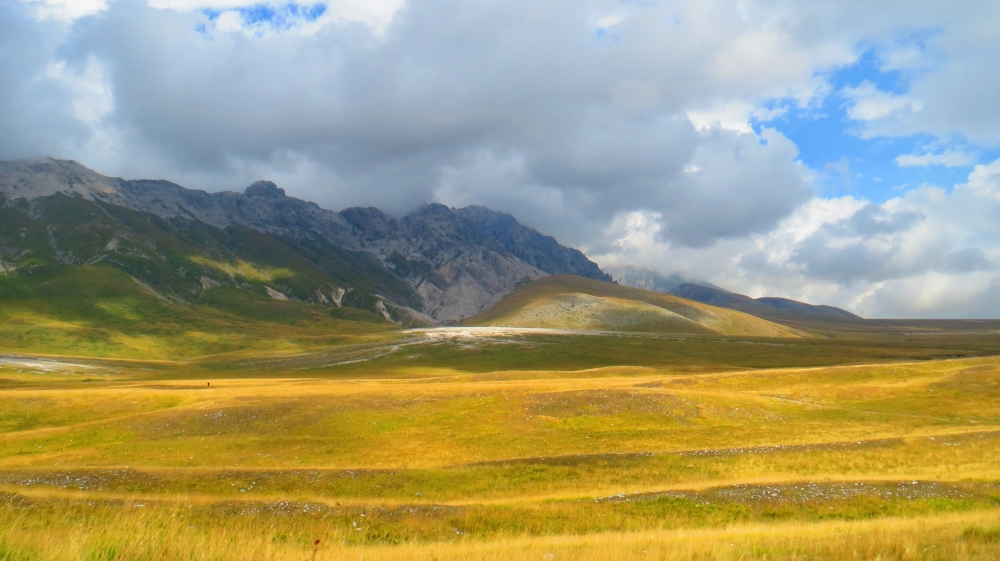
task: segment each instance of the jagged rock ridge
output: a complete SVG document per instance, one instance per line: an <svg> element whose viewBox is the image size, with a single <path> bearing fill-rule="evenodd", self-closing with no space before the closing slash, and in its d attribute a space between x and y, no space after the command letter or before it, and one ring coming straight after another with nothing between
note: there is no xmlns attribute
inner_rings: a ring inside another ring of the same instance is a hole
<svg viewBox="0 0 1000 561"><path fill-rule="evenodd" d="M427 205L399 220L375 208L350 208L337 213L286 195L283 189L268 181L257 181L243 192L208 193L157 180L128 180L104 176L73 161L46 159L0 163L0 193L4 206L40 221L54 256L64 263L82 263L100 259L110 262L140 255L164 262L178 279L176 290L192 295L179 287L190 285L194 292L212 284L250 282L231 271L221 275L217 269L203 268L197 278L188 278L197 266L157 252L148 236L140 232L150 227L179 240L196 230L214 243L184 241L186 252L211 252L213 261L276 260L310 268L315 286L277 279L266 293L330 304L342 290L348 303L381 311L386 304L402 316L445 322L471 316L521 283L550 274L573 274L610 282L611 278L579 252L518 223L514 217L482 207L455 209L436 204ZM87 249L59 249L57 230L72 236L56 208L73 207L75 213L93 214L100 225L80 223L73 228L102 232ZM18 267L16 231L13 239L0 241L0 268ZM145 216L124 218L116 207L140 213ZM262 255L253 244L271 247L272 255ZM109 249L110 239L120 240Z"/></svg>

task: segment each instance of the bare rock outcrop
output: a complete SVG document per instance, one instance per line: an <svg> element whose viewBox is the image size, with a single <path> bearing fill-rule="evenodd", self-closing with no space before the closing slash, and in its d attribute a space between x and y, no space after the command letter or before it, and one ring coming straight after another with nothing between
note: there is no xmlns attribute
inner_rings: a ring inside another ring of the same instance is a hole
<svg viewBox="0 0 1000 561"><path fill-rule="evenodd" d="M290 299L286 295L270 287L265 287L267 294L273 299L279 301L287 301Z"/></svg>

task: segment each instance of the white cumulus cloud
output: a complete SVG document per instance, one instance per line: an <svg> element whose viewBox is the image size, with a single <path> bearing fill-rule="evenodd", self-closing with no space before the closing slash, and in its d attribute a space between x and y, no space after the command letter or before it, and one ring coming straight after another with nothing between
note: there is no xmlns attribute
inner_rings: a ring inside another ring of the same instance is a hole
<svg viewBox="0 0 1000 561"><path fill-rule="evenodd" d="M870 317L995 317L1000 303L1000 232L996 225L1000 212L1000 159L987 165L976 166L965 183L955 185L951 191L929 186L911 190L902 196L877 205L855 197L813 198L769 231L746 238L722 240L703 250L693 250L654 236L663 226L662 216L645 215L639 223L624 215L606 231L609 249L620 246L629 251L612 251L596 257L601 265L640 264L667 272L681 272L689 277L705 279L722 287L754 296L774 295L839 306Z"/></svg>
<svg viewBox="0 0 1000 561"><path fill-rule="evenodd" d="M921 101L879 90L874 84L866 81L856 87L849 87L844 89L843 94L853 102L848 109L848 115L853 119L860 121L874 121L894 116L900 113L916 113L922 110L924 105Z"/></svg>

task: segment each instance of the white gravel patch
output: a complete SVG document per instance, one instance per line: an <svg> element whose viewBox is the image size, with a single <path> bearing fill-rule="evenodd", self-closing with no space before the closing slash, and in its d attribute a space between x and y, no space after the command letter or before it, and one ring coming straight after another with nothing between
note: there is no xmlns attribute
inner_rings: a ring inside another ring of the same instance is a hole
<svg viewBox="0 0 1000 561"><path fill-rule="evenodd" d="M72 373L81 370L90 370L95 367L76 363L70 363L52 359L22 357L0 356L0 368L5 366L30 370L38 372L54 373Z"/></svg>
<svg viewBox="0 0 1000 561"><path fill-rule="evenodd" d="M447 327L425 328L408 330L409 333L420 334L432 339L471 339L503 337L521 335L608 335L613 334L617 335L620 333L592 330L580 330L545 328L506 327L500 326L486 326L484 327Z"/></svg>

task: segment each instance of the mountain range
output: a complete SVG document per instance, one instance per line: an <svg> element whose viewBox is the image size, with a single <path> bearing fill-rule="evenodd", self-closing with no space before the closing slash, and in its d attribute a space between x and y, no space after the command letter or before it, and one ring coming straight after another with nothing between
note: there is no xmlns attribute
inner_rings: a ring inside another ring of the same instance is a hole
<svg viewBox="0 0 1000 561"><path fill-rule="evenodd" d="M125 273L162 298L190 304L211 287L229 286L278 299L368 309L403 325L456 321L474 314L525 282L550 274L571 274L609 282L612 278L580 252L519 223L513 216L481 207L453 208L429 203L399 220L375 208L350 208L337 212L286 195L283 189L268 181L258 181L241 192L207 192L185 188L167 181L131 180L104 176L76 162L46 159L0 162L0 271L18 270L27 275L35 268L56 264L68 265L107 264Z"/></svg>
<svg viewBox="0 0 1000 561"><path fill-rule="evenodd" d="M130 180L102 175L74 161L43 159L0 162L0 273L12 273L23 281L18 289L0 286L0 298L23 292L33 278L47 286L73 286L88 283L122 286L103 272L113 271L159 301L185 305L225 300L219 295L205 297L214 288L226 289L230 310L252 306L246 298L365 310L401 326L420 326L456 323L480 314L496 319L502 309L506 319L527 327L529 316L547 325L617 325L623 329L696 329L716 331L736 317L718 309L728 309L799 329L797 321L856 322L862 319L839 308L812 305L781 298L750 298L684 275L666 275L635 267L612 267L606 272L580 252L519 223L513 216L476 205L460 209L430 203L398 219L373 207L332 211L291 196L271 181L257 181L241 192L204 192L161 180ZM519 287L552 274L563 280L526 291L514 292ZM780 332L760 325L733 332ZM668 294L688 302L645 295L641 292ZM514 314L514 300L528 306ZM612 283L640 290L621 292ZM591 283L568 280L568 276L588 278ZM598 315L583 319L586 309ZM542 299L527 305L527 297Z"/></svg>

